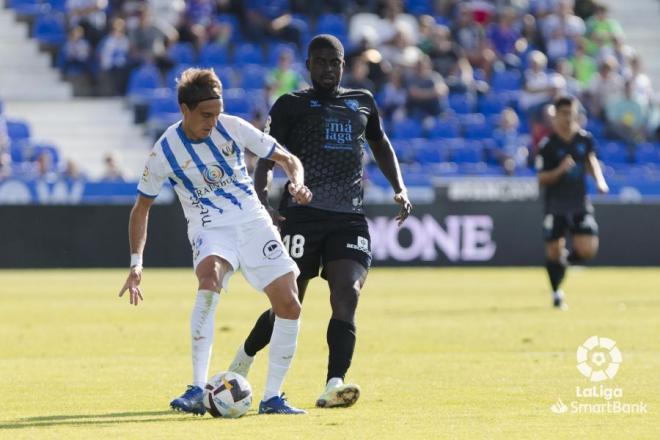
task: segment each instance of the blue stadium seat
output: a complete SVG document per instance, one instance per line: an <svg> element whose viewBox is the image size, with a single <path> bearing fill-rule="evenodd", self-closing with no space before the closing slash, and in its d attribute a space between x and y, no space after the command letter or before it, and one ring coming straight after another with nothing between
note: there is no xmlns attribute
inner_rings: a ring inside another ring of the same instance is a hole
<svg viewBox="0 0 660 440"><path fill-rule="evenodd" d="M660 146L649 143L642 143L637 146L636 156L638 164L660 164Z"/></svg>
<svg viewBox="0 0 660 440"><path fill-rule="evenodd" d="M522 84L522 80L521 73L516 70L505 70L503 71L497 71L493 73L492 80L492 88L496 91L504 91L517 90L521 89Z"/></svg>
<svg viewBox="0 0 660 440"><path fill-rule="evenodd" d="M241 114L239 113L249 114L251 110L251 106L246 93L245 90L238 88L234 88L232 89L225 89L223 92L223 98L225 109L228 113L235 114Z"/></svg>
<svg viewBox="0 0 660 440"><path fill-rule="evenodd" d="M473 119L465 122L463 126L464 133L467 139L481 139L492 138L493 130L490 124L485 119L478 118Z"/></svg>
<svg viewBox="0 0 660 440"><path fill-rule="evenodd" d="M37 157L43 153L49 154L52 160L52 165L56 168L60 161L60 156L59 151L56 146L52 144L42 143L38 143L32 146L31 153L31 160L35 160Z"/></svg>
<svg viewBox="0 0 660 440"><path fill-rule="evenodd" d="M267 69L259 65L253 64L249 64L243 66L240 70L240 75L238 76L240 80L238 85L245 89L261 89L265 86L265 82L267 73Z"/></svg>
<svg viewBox="0 0 660 440"><path fill-rule="evenodd" d="M405 10L413 15L422 15L426 14L431 15L434 13L433 5L431 0L405 0Z"/></svg>
<svg viewBox="0 0 660 440"><path fill-rule="evenodd" d="M200 62L204 67L220 65L227 65L230 61L229 54L226 46L221 45L216 43L206 44L201 50L200 55Z"/></svg>
<svg viewBox="0 0 660 440"><path fill-rule="evenodd" d="M20 16L26 16L33 17L37 16L41 14L47 13L50 8L48 5L39 0L10 0L8 3L8 7L12 9Z"/></svg>
<svg viewBox="0 0 660 440"><path fill-rule="evenodd" d="M460 136L460 124L458 119L454 118L441 117L436 119L433 126L429 132L429 137L433 139L438 138L454 138Z"/></svg>
<svg viewBox="0 0 660 440"><path fill-rule="evenodd" d="M347 35L347 28L346 19L342 15L336 14L324 14L319 17L316 26L316 33L318 34L325 33L337 36L337 38Z"/></svg>
<svg viewBox="0 0 660 440"><path fill-rule="evenodd" d="M605 128L603 123L599 120L595 118L589 118L587 122L586 129L592 133L595 138L600 139L604 137L605 132Z"/></svg>
<svg viewBox="0 0 660 440"><path fill-rule="evenodd" d="M177 84L177 80L181 75L184 71L191 67L191 65L180 64L171 69L168 73L166 79L166 87L173 89L175 89Z"/></svg>
<svg viewBox="0 0 660 440"><path fill-rule="evenodd" d="M471 141L460 139L456 139L451 143L450 158L453 161L459 163L467 163L465 162L473 163L482 162L484 159L484 152L482 143L478 141Z"/></svg>
<svg viewBox="0 0 660 440"><path fill-rule="evenodd" d="M16 119L9 119L9 117L6 121L7 127L7 133L9 137L12 142L19 142L24 140L28 140L31 136L30 126L27 121Z"/></svg>
<svg viewBox="0 0 660 440"><path fill-rule="evenodd" d="M236 73L232 67L224 65L215 65L211 66L221 81L223 88L232 88L237 86L238 81L236 78Z"/></svg>
<svg viewBox="0 0 660 440"><path fill-rule="evenodd" d="M62 14L48 14L37 17L33 30L33 37L42 44L58 46L62 45L66 41L65 21Z"/></svg>
<svg viewBox="0 0 660 440"><path fill-rule="evenodd" d="M446 140L439 140L426 140L426 142L418 142L414 144L415 160L421 164L436 164L448 161L448 153L449 149Z"/></svg>
<svg viewBox="0 0 660 440"><path fill-rule="evenodd" d="M630 157L628 149L626 145L622 143L618 142L607 142L597 149L597 153L601 160L606 163L614 166L629 163L630 161Z"/></svg>
<svg viewBox="0 0 660 440"><path fill-rule="evenodd" d="M393 137L398 139L405 138L418 138L423 136L423 129L419 120L412 118L408 118L398 121L394 121L392 125Z"/></svg>
<svg viewBox="0 0 660 440"><path fill-rule="evenodd" d="M149 115L148 120L149 124L165 127L175 122L181 118L180 111L175 93L168 89L162 89L152 97L149 102Z"/></svg>
<svg viewBox="0 0 660 440"><path fill-rule="evenodd" d="M268 58L269 64L273 66L277 65L278 60L281 53L285 51L289 51L293 56L293 60L295 60L295 56L297 49L295 44L289 43L277 43L269 47L269 53Z"/></svg>
<svg viewBox="0 0 660 440"><path fill-rule="evenodd" d="M258 45L251 43L243 43L236 46L234 52L234 63L239 65L250 64L264 64L265 62L264 56L262 50Z"/></svg>
<svg viewBox="0 0 660 440"><path fill-rule="evenodd" d="M185 64L190 65L196 62L196 55L195 50L192 44L187 42L180 42L174 44L170 47L168 51L168 55L172 60L176 64Z"/></svg>
<svg viewBox="0 0 660 440"><path fill-rule="evenodd" d="M471 99L467 94L451 93L448 98L450 108L457 114L465 114L473 112L473 104Z"/></svg>
<svg viewBox="0 0 660 440"><path fill-rule="evenodd" d="M499 114L504 108L506 106L507 98L505 94L490 93L480 97L478 101L478 111L486 115Z"/></svg>
<svg viewBox="0 0 660 440"><path fill-rule="evenodd" d="M132 100L143 102L148 100L161 86L161 78L159 70L154 65L146 64L131 72L128 83L127 94Z"/></svg>
<svg viewBox="0 0 660 440"><path fill-rule="evenodd" d="M51 11L53 11L61 13L65 13L66 11L66 4L67 0L46 0L45 3L47 3L50 7Z"/></svg>

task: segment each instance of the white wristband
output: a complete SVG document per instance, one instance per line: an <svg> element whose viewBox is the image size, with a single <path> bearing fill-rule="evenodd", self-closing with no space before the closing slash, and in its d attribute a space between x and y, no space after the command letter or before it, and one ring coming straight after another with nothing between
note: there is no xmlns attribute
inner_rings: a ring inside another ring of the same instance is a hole
<svg viewBox="0 0 660 440"><path fill-rule="evenodd" d="M130 267L138 266L142 267L143 263L143 259L141 254L136 253L132 253L130 259Z"/></svg>

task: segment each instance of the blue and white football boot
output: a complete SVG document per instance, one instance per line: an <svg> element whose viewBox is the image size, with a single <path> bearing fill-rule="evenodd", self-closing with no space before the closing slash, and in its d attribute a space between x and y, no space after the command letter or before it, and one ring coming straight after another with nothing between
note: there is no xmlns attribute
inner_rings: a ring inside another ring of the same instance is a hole
<svg viewBox="0 0 660 440"><path fill-rule="evenodd" d="M206 411L202 400L204 393L203 389L194 385L189 385L184 393L180 397L176 398L170 402L170 406L174 410L182 412L191 413L195 415L204 415Z"/></svg>

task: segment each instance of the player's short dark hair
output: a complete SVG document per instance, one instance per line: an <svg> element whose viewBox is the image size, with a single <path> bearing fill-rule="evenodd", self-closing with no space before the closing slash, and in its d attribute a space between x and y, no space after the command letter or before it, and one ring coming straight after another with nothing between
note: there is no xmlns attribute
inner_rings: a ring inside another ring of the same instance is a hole
<svg viewBox="0 0 660 440"><path fill-rule="evenodd" d="M311 57L311 53L319 49L323 49L327 48L336 50L341 56L343 59L344 52L344 48L340 40L336 37L332 35L328 34L321 34L314 37L310 42L307 49L307 54L308 58Z"/></svg>
<svg viewBox="0 0 660 440"><path fill-rule="evenodd" d="M565 106L572 106L576 105L577 101L575 97L568 95L558 97L554 102L553 105L556 109L558 109Z"/></svg>
<svg viewBox="0 0 660 440"><path fill-rule="evenodd" d="M193 111L199 102L209 100L222 98L222 84L213 69L190 68L185 70L177 80L177 98L179 104L185 104Z"/></svg>

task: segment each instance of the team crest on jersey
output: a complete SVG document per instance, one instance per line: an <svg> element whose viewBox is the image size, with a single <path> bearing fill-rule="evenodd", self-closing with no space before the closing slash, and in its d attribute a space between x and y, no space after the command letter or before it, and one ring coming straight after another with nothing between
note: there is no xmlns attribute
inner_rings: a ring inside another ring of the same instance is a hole
<svg viewBox="0 0 660 440"><path fill-rule="evenodd" d="M311 100L309 101L310 105L310 108L317 108L321 107L321 105L319 101L315 100Z"/></svg>
<svg viewBox="0 0 660 440"><path fill-rule="evenodd" d="M142 174L142 181L146 183L148 180L150 173L148 166L145 166L144 170Z"/></svg>
<svg viewBox="0 0 660 440"><path fill-rule="evenodd" d="M577 152L581 155L585 153L586 149L585 145L582 143L578 143L576 147Z"/></svg>
<svg viewBox="0 0 660 440"><path fill-rule="evenodd" d="M344 101L347 107L353 111L357 111L359 107L359 102L355 99L346 99Z"/></svg>
<svg viewBox="0 0 660 440"><path fill-rule="evenodd" d="M235 153L234 152L233 142L229 141L219 146L222 153L226 156L230 156Z"/></svg>
<svg viewBox="0 0 660 440"><path fill-rule="evenodd" d="M225 171L220 166L216 165L208 165L202 174L203 174L204 181L210 185L217 184L223 179L225 175Z"/></svg>

